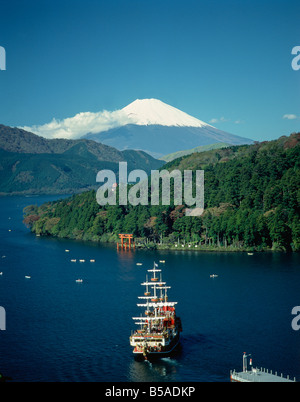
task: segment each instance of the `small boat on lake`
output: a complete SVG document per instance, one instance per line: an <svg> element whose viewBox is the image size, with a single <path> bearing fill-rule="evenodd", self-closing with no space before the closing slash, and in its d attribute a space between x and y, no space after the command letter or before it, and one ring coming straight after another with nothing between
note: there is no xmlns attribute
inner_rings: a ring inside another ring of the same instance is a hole
<svg viewBox="0 0 300 402"><path fill-rule="evenodd" d="M209 276L211 277L209 278L215 278L219 276L217 274L213 274Z"/></svg>
<svg viewBox="0 0 300 402"><path fill-rule="evenodd" d="M82 283L83 281L83 279L76 279L77 284L78 283Z"/></svg>

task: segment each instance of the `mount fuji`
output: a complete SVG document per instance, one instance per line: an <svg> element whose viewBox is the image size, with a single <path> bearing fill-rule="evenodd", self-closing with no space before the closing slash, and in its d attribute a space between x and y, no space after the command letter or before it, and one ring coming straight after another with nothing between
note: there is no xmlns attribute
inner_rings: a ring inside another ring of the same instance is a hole
<svg viewBox="0 0 300 402"><path fill-rule="evenodd" d="M154 157L158 158L168 154L201 146L219 143L224 143L232 145L250 144L254 142L250 139L241 137L220 130L188 114L157 99L137 99L119 111L123 118L124 124L98 133L89 133L80 138L90 139L116 148L120 150L132 149L139 150L143 150Z"/></svg>

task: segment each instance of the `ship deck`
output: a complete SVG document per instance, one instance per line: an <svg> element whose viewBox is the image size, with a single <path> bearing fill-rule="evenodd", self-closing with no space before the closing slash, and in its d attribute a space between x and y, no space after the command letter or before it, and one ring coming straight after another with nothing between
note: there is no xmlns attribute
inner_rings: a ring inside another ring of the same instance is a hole
<svg viewBox="0 0 300 402"><path fill-rule="evenodd" d="M232 382L295 382L296 380L292 380L288 378L284 378L282 374L280 376L276 373L274 374L265 369L261 368L262 369L254 369L251 371L240 372L236 372L235 370L230 372L230 378Z"/></svg>

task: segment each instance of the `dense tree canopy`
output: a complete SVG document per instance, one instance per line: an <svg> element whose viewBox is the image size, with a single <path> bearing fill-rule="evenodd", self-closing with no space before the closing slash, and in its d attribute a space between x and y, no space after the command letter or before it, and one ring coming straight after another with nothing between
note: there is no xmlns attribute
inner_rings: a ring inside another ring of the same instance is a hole
<svg viewBox="0 0 300 402"><path fill-rule="evenodd" d="M176 160L164 166L169 170L200 169L205 170L205 211L201 217L184 216L185 206L145 205L131 206L99 206L96 201L95 191L86 192L66 199L45 204L40 207L28 206L25 211L25 222L37 233L70 238L97 241L116 241L120 232L131 233L143 240L172 245L179 242L194 244L204 247L223 247L235 249L243 248L260 250L268 248L283 250L300 250L299 202L300 198L300 175L299 134L294 134L289 137L283 137L276 141L256 144L248 146L240 146L201 153L196 153Z"/></svg>

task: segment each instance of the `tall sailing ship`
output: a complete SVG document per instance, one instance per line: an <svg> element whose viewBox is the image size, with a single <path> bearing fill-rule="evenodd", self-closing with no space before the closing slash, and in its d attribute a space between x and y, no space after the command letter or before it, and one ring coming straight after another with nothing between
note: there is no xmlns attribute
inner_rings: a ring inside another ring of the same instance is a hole
<svg viewBox="0 0 300 402"><path fill-rule="evenodd" d="M157 269L158 265L154 261L154 268L147 271L151 273L150 282L146 274L146 281L140 285L145 286L144 295L137 298L144 300L146 302L136 306L145 308L144 314L139 317L132 317L135 323L141 327L130 335L130 344L133 348L134 357L138 360L146 360L150 359L170 356L176 349L179 343L182 327L180 318L176 316L175 306L177 302L168 301L167 291L172 287L166 285L162 280L161 269ZM160 278L157 277L160 272Z"/></svg>

